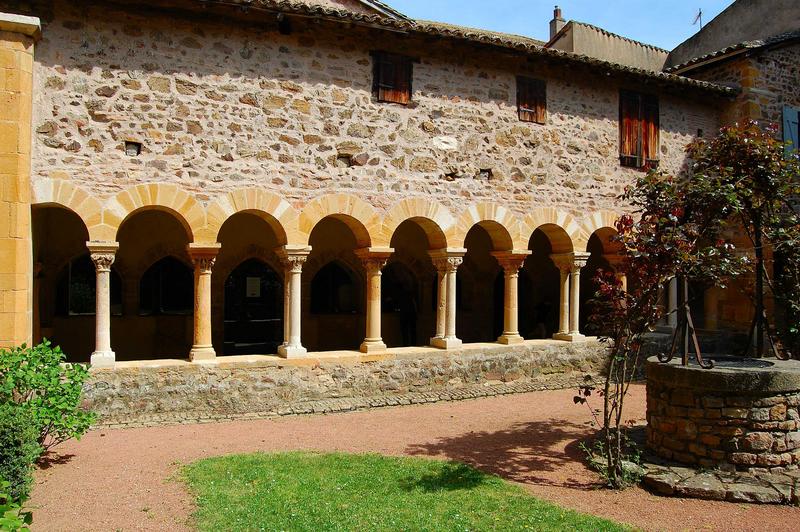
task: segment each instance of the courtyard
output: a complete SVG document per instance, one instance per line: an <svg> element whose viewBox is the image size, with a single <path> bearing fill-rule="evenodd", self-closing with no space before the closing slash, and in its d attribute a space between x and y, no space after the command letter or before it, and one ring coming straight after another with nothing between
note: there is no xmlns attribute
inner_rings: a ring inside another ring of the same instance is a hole
<svg viewBox="0 0 800 532"><path fill-rule="evenodd" d="M66 442L38 471L30 507L35 511L35 530L192 530L195 501L181 479L183 466L204 458L241 453L304 450L369 453L460 461L518 484L533 496L560 506L648 530L750 530L781 529L800 516L798 507L739 504L655 496L638 487L622 491L604 490L598 476L586 467L579 442L593 432L586 407L573 405L571 389L510 395L456 402L385 408L340 414L283 417L274 419L92 431L79 441ZM626 412L633 422L643 422L645 412L645 386L633 387Z"/></svg>

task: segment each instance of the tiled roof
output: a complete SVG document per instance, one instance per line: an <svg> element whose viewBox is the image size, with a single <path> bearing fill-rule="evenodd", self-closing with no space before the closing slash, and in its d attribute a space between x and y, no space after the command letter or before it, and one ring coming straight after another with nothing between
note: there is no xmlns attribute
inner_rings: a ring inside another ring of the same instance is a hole
<svg viewBox="0 0 800 532"><path fill-rule="evenodd" d="M546 48L537 40L514 35L433 22L389 18L325 6L302 3L295 0L223 0L215 3L234 5L244 5L264 10L350 23L398 32L435 36L517 51L528 55L554 59L575 64L586 65L607 73L622 73L634 77L656 81L667 86L688 87L722 95L733 95L736 91L731 88L707 82L666 73L632 67L597 59L584 55ZM198 0L205 4L217 0Z"/></svg>
<svg viewBox="0 0 800 532"><path fill-rule="evenodd" d="M674 72L684 70L689 67L715 59L721 58L741 51L755 49L779 44L793 40L800 39L800 29L794 31L784 33L765 39L750 41L745 41L689 60L681 64L665 68L665 72Z"/></svg>

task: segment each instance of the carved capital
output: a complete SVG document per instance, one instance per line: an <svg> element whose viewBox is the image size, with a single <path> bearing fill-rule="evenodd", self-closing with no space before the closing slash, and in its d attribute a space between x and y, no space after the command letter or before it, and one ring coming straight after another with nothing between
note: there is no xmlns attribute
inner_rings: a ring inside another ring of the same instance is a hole
<svg viewBox="0 0 800 532"><path fill-rule="evenodd" d="M97 272L107 272L111 270L111 267L115 259L115 253L94 252L90 254L90 257L95 266Z"/></svg>
<svg viewBox="0 0 800 532"><path fill-rule="evenodd" d="M386 265L390 257L395 250L391 248L363 248L355 250L355 254L361 261L364 268L369 275L380 275L382 270Z"/></svg>
<svg viewBox="0 0 800 532"><path fill-rule="evenodd" d="M302 269L303 265L306 261L308 256L307 254L287 254L279 258L281 263L284 267L287 273L291 273L298 274L302 273Z"/></svg>
<svg viewBox="0 0 800 532"><path fill-rule="evenodd" d="M502 252L493 252L492 254L503 269L506 275L517 275L524 264L524 262L531 252L524 253Z"/></svg>
<svg viewBox="0 0 800 532"><path fill-rule="evenodd" d="M216 255L192 255L191 259L195 267L199 270L201 274L210 274L212 271L215 264L216 259Z"/></svg>
<svg viewBox="0 0 800 532"><path fill-rule="evenodd" d="M576 252L572 254L572 267L571 271L574 273L580 273L580 269L586 266L591 253L580 252Z"/></svg>

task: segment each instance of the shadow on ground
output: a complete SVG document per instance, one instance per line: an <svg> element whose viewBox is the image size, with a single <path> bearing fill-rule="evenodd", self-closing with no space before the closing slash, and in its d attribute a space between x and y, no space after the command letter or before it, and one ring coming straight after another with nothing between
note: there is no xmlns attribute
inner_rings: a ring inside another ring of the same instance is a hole
<svg viewBox="0 0 800 532"><path fill-rule="evenodd" d="M67 464L77 455L68 453L62 454L56 451L48 451L40 457L36 464L39 469L48 469L54 466Z"/></svg>
<svg viewBox="0 0 800 532"><path fill-rule="evenodd" d="M512 481L528 484L586 489L600 488L603 484L587 472L584 463L584 454L579 443L594 432L590 426L565 421L561 418L515 424L510 429L493 432L472 432L452 437L442 438L434 442L410 445L405 449L406 454L419 456L442 457L469 464L483 471L495 474ZM547 475L551 471L559 474ZM571 476L563 478L565 472Z"/></svg>

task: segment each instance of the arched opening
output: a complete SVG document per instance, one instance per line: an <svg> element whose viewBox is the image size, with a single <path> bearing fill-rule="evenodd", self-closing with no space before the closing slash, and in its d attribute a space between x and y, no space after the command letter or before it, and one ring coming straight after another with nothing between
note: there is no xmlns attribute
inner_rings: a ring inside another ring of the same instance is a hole
<svg viewBox="0 0 800 532"><path fill-rule="evenodd" d="M552 224L545 224L534 231L530 239L528 248L533 252L525 261L520 273L519 294L520 315L519 322L520 334L526 339L549 339L558 331L559 321L560 285L560 273L550 255L572 252L572 245L568 234L561 228Z"/></svg>
<svg viewBox="0 0 800 532"><path fill-rule="evenodd" d="M283 340L283 288L281 279L273 269L259 259L249 259L238 266L229 274L225 282L224 335L224 354L257 354L274 353Z"/></svg>
<svg viewBox="0 0 800 532"><path fill-rule="evenodd" d="M283 269L276 253L277 248L286 244L285 234L275 219L261 212L243 211L230 216L221 227L217 238L221 245L212 274L212 336L217 355L252 354L274 354L284 339L283 307L284 301Z"/></svg>
<svg viewBox="0 0 800 532"><path fill-rule="evenodd" d="M382 283L382 318L384 341L389 347L420 345L425 340L420 340L417 322L420 311L418 282L416 276L406 264L400 261L396 261L387 265L383 270Z"/></svg>
<svg viewBox="0 0 800 532"><path fill-rule="evenodd" d="M457 275L462 281L461 297L458 303L457 328L459 337L464 343L485 342L495 342L503 329L503 299L504 281L503 270L491 252L511 249L511 243L506 231L497 222L483 222L473 226L467 234L465 240L465 247L467 251Z"/></svg>
<svg viewBox="0 0 800 532"><path fill-rule="evenodd" d="M610 228L603 228L596 231L591 235L586 248L590 254L585 267L581 271L580 287L581 303L580 324L581 330L590 335L601 336L608 332L599 324L591 325L591 317L597 310L595 299L598 288L596 277L599 271L614 272L613 258L620 251L620 244L614 240L615 231Z"/></svg>
<svg viewBox="0 0 800 532"><path fill-rule="evenodd" d="M112 319L111 334L112 344L118 361L159 358L186 358L192 344L194 283L192 265L186 249L191 240L185 225L172 211L143 209L132 214L122 223L117 235L119 246L114 264L124 275L122 306L124 315Z"/></svg>
<svg viewBox="0 0 800 532"><path fill-rule="evenodd" d="M354 252L360 245L355 233L366 232L357 220L342 215L324 217L314 228L309 240L312 250L303 269L303 321L303 344L310 351L357 350L365 335L365 306L363 269Z"/></svg>
<svg viewBox="0 0 800 532"><path fill-rule="evenodd" d="M79 216L69 209L52 205L37 206L32 208L32 237L33 259L36 273L33 282L33 341L37 343L46 338L63 349L68 362L87 362L94 349L95 331L95 289L96 285L95 268L89 257L86 245L89 238L87 229ZM119 297L119 275L112 274L112 281Z"/></svg>
<svg viewBox="0 0 800 532"><path fill-rule="evenodd" d="M429 220L420 218L413 218L402 221L393 233L390 246L395 250L384 270L382 281L383 311L383 337L386 344L391 347L426 346L435 334L436 320L437 285L437 274L429 254L430 249L440 249L446 246L444 235L435 223Z"/></svg>

